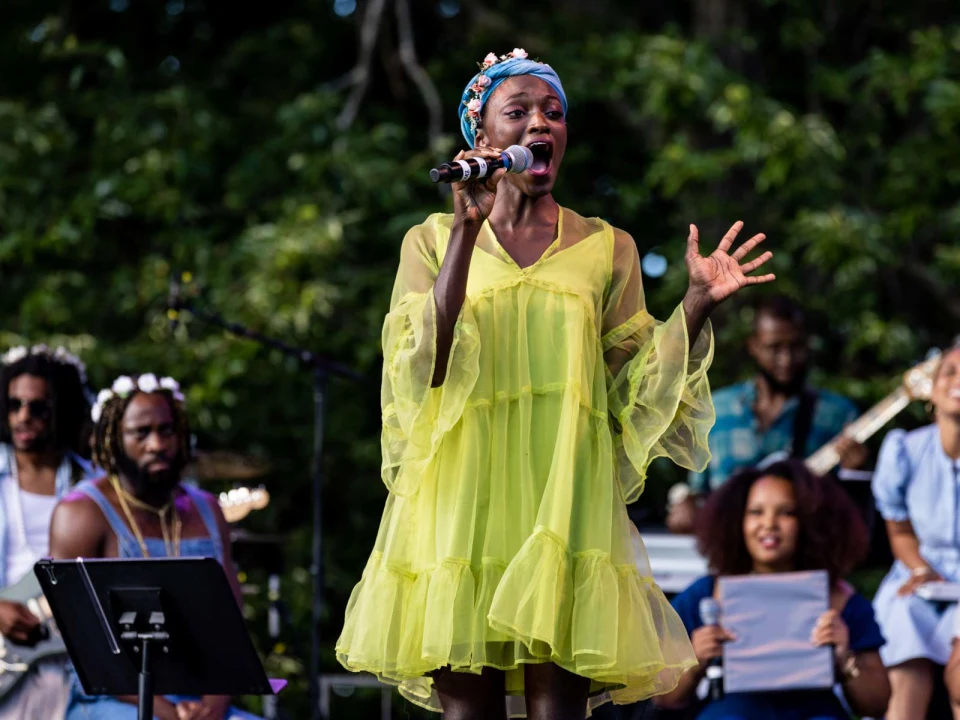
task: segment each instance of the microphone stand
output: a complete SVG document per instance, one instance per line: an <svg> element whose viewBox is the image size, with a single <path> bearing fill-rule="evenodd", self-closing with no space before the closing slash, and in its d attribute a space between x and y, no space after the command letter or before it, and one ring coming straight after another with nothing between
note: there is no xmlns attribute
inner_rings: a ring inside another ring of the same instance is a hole
<svg viewBox="0 0 960 720"><path fill-rule="evenodd" d="M322 458L324 437L325 403L328 380L331 375L355 381L363 381L363 376L350 368L331 361L309 350L297 347L267 336L237 323L227 321L217 313L198 309L190 302L180 297L179 284L175 278L171 283L172 291L166 307L173 327L177 323L179 311L186 310L193 316L210 325L218 327L236 336L248 339L297 359L303 367L311 371L313 379L314 430L313 437L312 486L313 513L312 524L312 562L311 571L313 591L311 625L310 680L311 719L319 720L320 714L320 624L322 609L322 492L323 479Z"/></svg>

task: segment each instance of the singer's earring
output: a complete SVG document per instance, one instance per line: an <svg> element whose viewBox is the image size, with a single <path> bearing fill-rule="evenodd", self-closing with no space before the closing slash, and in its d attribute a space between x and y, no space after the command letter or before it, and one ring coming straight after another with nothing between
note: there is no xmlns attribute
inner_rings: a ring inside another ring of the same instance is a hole
<svg viewBox="0 0 960 720"><path fill-rule="evenodd" d="M931 401L927 401L925 405L925 410L928 415L933 415L934 411L934 406L933 406Z"/></svg>

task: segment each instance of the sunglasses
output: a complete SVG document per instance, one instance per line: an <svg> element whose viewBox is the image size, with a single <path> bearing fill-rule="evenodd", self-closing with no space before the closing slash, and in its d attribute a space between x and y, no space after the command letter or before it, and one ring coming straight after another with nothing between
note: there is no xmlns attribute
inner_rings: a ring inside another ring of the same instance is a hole
<svg viewBox="0 0 960 720"><path fill-rule="evenodd" d="M25 401L19 398L10 397L8 400L8 408L11 413L15 414L20 412L21 408L26 406L31 417L37 419L42 419L48 416L52 406L50 401L41 399Z"/></svg>

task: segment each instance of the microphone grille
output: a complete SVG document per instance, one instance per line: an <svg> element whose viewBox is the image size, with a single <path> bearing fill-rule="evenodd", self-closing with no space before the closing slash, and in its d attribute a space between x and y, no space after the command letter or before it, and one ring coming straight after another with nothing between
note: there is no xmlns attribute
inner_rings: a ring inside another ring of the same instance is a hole
<svg viewBox="0 0 960 720"><path fill-rule="evenodd" d="M533 162L533 155L531 150L524 146L518 145L514 145L507 148L503 153L510 158L511 166L508 172L515 173L521 173L527 169Z"/></svg>
<svg viewBox="0 0 960 720"><path fill-rule="evenodd" d="M705 625L719 625L720 607L716 600L712 597L703 597L699 603L699 611L701 622Z"/></svg>

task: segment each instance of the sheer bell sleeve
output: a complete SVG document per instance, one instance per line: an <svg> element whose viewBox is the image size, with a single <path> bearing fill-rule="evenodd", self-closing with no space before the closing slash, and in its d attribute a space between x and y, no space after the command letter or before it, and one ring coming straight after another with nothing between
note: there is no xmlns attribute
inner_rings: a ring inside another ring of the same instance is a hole
<svg viewBox="0 0 960 720"><path fill-rule="evenodd" d="M441 225L443 216L433 215L423 224L410 229L402 244L400 264L382 334L382 346L384 358L381 395L382 421L381 445L382 453L381 476L389 491L402 496L414 494L418 489L420 477L435 455L444 435L459 421L479 373L479 335L469 300L465 299L456 323L444 381L439 387L431 387L436 363L437 338L435 297L433 291L441 262L438 246L441 234L447 232Z"/></svg>
<svg viewBox="0 0 960 720"><path fill-rule="evenodd" d="M664 456L688 470L703 471L711 457L706 438L715 418L707 376L713 356L712 328L708 322L691 349L684 310L680 305L665 323L657 321L646 311L638 251L632 237L620 231L614 232L612 275L603 310L602 344L607 371L608 408L613 418L618 476L625 503L634 502L642 493L648 465L655 458Z"/></svg>

